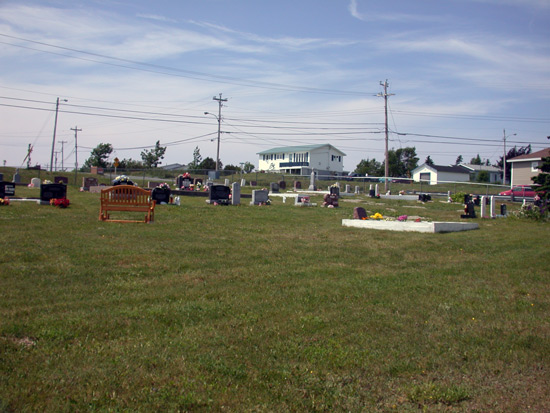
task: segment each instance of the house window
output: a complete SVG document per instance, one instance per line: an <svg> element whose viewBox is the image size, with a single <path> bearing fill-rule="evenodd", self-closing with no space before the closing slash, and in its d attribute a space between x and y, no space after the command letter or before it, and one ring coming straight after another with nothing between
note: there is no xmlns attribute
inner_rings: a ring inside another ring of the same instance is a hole
<svg viewBox="0 0 550 413"><path fill-rule="evenodd" d="M538 170L539 164L539 162L538 161L534 161L532 162L531 163L531 172L540 172L539 168Z"/></svg>

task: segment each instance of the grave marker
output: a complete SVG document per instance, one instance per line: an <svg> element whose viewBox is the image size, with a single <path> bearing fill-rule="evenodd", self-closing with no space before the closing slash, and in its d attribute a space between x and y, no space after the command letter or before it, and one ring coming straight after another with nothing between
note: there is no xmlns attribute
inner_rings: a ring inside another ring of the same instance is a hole
<svg viewBox="0 0 550 413"><path fill-rule="evenodd" d="M63 184L57 184L42 184L40 187L40 197L41 203L49 203L51 199L61 199L66 197L67 186Z"/></svg>
<svg viewBox="0 0 550 413"><path fill-rule="evenodd" d="M362 219L367 218L367 214L365 209L361 207L356 207L355 209L354 207L353 218L354 219Z"/></svg>
<svg viewBox="0 0 550 413"><path fill-rule="evenodd" d="M37 188L39 188L41 184L41 179L36 177L31 179L31 186Z"/></svg>
<svg viewBox="0 0 550 413"><path fill-rule="evenodd" d="M93 177L83 177L82 186L83 190L88 191L90 190L90 187L94 186L98 186L98 182L97 178Z"/></svg>
<svg viewBox="0 0 550 413"><path fill-rule="evenodd" d="M240 205L241 193L241 187L239 183L235 181L232 185L232 189L231 204L234 205Z"/></svg>
<svg viewBox="0 0 550 413"><path fill-rule="evenodd" d="M253 190L252 193L252 200L249 205L254 205L267 204L269 200L268 195L268 191L266 190Z"/></svg>
<svg viewBox="0 0 550 413"><path fill-rule="evenodd" d="M315 185L315 173L316 172L312 171L310 177L310 184L308 188L308 190L312 191L316 191L317 189Z"/></svg>
<svg viewBox="0 0 550 413"><path fill-rule="evenodd" d="M210 187L209 200L206 201L211 204L217 203L218 204L228 205L230 202L230 195L231 191L229 187L224 185L211 185Z"/></svg>
<svg viewBox="0 0 550 413"><path fill-rule="evenodd" d="M286 182L283 180L278 182L279 187L281 190L285 190L286 188Z"/></svg>
<svg viewBox="0 0 550 413"><path fill-rule="evenodd" d="M15 184L13 183L8 182L4 181L0 181L0 198L3 198L7 196L14 196L15 194Z"/></svg>
<svg viewBox="0 0 550 413"><path fill-rule="evenodd" d="M302 189L302 186L301 181L294 181L293 188L294 186L294 190L298 190Z"/></svg>
<svg viewBox="0 0 550 413"><path fill-rule="evenodd" d="M270 192L273 193L278 193L279 191L279 184L277 183L270 183Z"/></svg>
<svg viewBox="0 0 550 413"><path fill-rule="evenodd" d="M63 176L56 176L58 177L54 177L54 183L59 183L67 185L68 183L68 178Z"/></svg>

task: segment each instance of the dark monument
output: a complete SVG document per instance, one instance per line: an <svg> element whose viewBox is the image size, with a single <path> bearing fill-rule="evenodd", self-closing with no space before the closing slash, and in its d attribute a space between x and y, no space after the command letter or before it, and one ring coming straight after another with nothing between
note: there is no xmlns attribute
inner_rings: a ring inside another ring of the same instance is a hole
<svg viewBox="0 0 550 413"><path fill-rule="evenodd" d="M0 198L3 198L7 196L14 196L15 194L15 184L10 182L1 181L0 184Z"/></svg>
<svg viewBox="0 0 550 413"><path fill-rule="evenodd" d="M353 218L354 219L362 219L367 218L367 214L365 209L361 207L356 207L355 209L354 207Z"/></svg>
<svg viewBox="0 0 550 413"><path fill-rule="evenodd" d="M51 183L53 184L42 184L40 187L40 198L41 202L45 203L49 203L51 199L59 199L66 198L67 186L64 184Z"/></svg>
<svg viewBox="0 0 550 413"><path fill-rule="evenodd" d="M229 187L224 185L211 185L210 190L208 203L213 204L215 203L225 205L230 205L230 195L231 191Z"/></svg>

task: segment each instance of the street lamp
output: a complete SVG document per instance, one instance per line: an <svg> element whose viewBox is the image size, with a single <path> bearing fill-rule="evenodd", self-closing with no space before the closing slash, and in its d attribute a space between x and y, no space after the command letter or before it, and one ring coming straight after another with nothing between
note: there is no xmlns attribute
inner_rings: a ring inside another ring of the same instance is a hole
<svg viewBox="0 0 550 413"><path fill-rule="evenodd" d="M51 173L53 168L54 154L55 142L56 136L56 132L58 115L60 100L59 96L57 98L56 105L56 109L54 125L53 138L52 143L51 156L50 167L50 171ZM68 100L63 98L63 102L67 102Z"/></svg>
<svg viewBox="0 0 550 413"><path fill-rule="evenodd" d="M503 130L503 139L504 147L503 166L503 184L506 185L506 137L507 139L506 133L504 128ZM515 133L513 134L508 136L508 137L518 135Z"/></svg>
<svg viewBox="0 0 550 413"><path fill-rule="evenodd" d="M215 171L219 171L219 155L220 145L221 125L221 117L209 112L204 112L205 115L211 115L215 117L217 119L218 123L217 142L217 149L216 162L216 166Z"/></svg>

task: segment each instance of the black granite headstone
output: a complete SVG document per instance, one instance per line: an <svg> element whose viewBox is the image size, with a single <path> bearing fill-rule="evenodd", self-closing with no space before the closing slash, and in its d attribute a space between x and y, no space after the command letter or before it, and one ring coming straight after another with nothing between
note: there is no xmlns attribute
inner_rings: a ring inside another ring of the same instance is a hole
<svg viewBox="0 0 550 413"><path fill-rule="evenodd" d="M209 199L209 203L228 204L230 203L230 194L231 192L230 187L223 185L212 185L210 188Z"/></svg>
<svg viewBox="0 0 550 413"><path fill-rule="evenodd" d="M170 203L170 199L171 191L170 189L164 189L156 187L152 190L151 195L151 199L155 200L156 204L165 203L167 204Z"/></svg>
<svg viewBox="0 0 550 413"><path fill-rule="evenodd" d="M15 187L14 183L2 181L0 183L0 198L3 198L7 196L14 196L15 194Z"/></svg>
<svg viewBox="0 0 550 413"><path fill-rule="evenodd" d="M67 186L64 184L58 184L55 183L51 184L42 184L40 187L40 200L43 202L48 202L52 199L59 199L66 198Z"/></svg>

